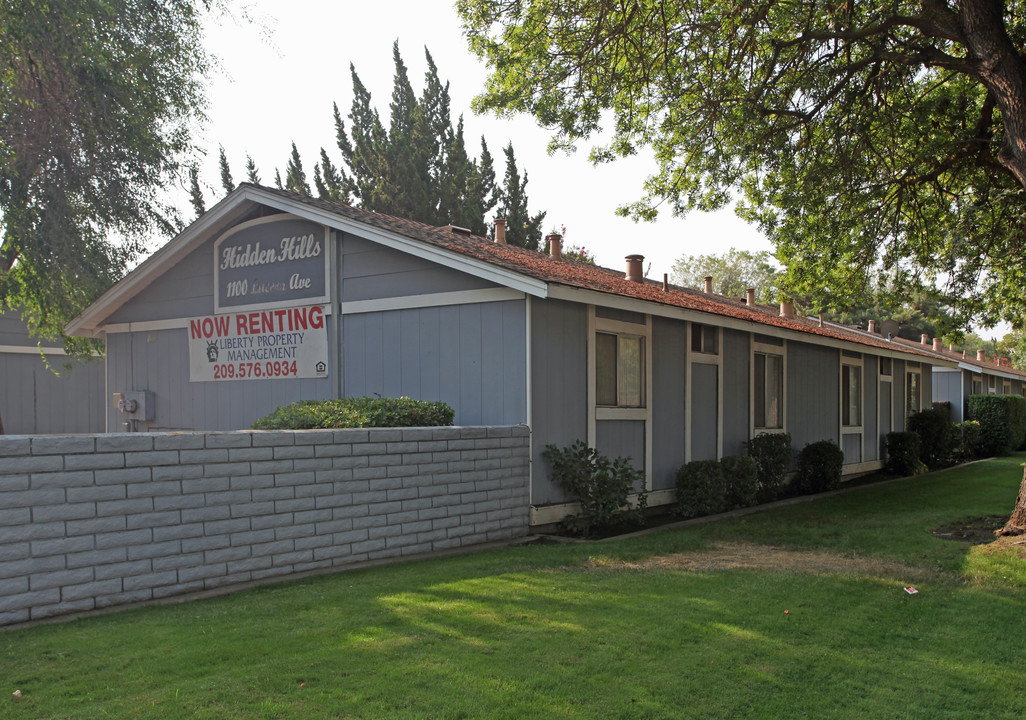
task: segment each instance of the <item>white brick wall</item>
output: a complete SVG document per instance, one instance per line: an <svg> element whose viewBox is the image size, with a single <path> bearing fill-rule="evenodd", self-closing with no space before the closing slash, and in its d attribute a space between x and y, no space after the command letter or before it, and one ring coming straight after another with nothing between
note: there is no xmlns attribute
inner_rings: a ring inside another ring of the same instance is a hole
<svg viewBox="0 0 1026 720"><path fill-rule="evenodd" d="M529 429L524 426L198 433L150 433L55 436L0 436L0 625L300 573L523 536L529 527Z"/></svg>

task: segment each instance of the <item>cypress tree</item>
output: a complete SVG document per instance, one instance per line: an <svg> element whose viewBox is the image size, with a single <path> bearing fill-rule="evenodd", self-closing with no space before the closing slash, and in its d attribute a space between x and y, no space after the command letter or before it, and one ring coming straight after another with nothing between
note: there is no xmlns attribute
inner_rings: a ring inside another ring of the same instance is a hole
<svg viewBox="0 0 1026 720"><path fill-rule="evenodd" d="M298 150L294 142L292 142L292 149L290 158L286 166L286 170L285 189L302 195L311 196L311 189L306 177Z"/></svg>
<svg viewBox="0 0 1026 720"><path fill-rule="evenodd" d="M506 167L500 202L500 214L506 218L506 243L534 250L539 250L541 238L541 225L547 213L543 212L534 217L529 216L526 188L528 179L525 171L522 181L516 163L513 147L511 141L505 149Z"/></svg>
<svg viewBox="0 0 1026 720"><path fill-rule="evenodd" d="M219 162L221 183L226 195L231 193L235 187L223 145L219 145Z"/></svg>
<svg viewBox="0 0 1026 720"><path fill-rule="evenodd" d="M246 159L246 164L247 178L248 182L255 184L260 184L261 181L254 161L248 153Z"/></svg>
<svg viewBox="0 0 1026 720"><path fill-rule="evenodd" d="M320 199L349 204L351 200L349 193L348 181L343 171L336 167L329 158L323 146L320 151L320 161L315 165L314 174L314 182Z"/></svg>
<svg viewBox="0 0 1026 720"><path fill-rule="evenodd" d="M376 200L377 210L403 217L429 223L435 220L434 208L429 207L428 195L425 181L428 177L427 160L423 144L418 136L418 128L424 121L420 119L421 109L416 98L396 41L392 48L395 70L386 156L387 170L380 197Z"/></svg>
<svg viewBox="0 0 1026 720"><path fill-rule="evenodd" d="M205 212L205 203L198 179L198 168L195 164L189 168L190 188L190 200L195 212L197 218Z"/></svg>

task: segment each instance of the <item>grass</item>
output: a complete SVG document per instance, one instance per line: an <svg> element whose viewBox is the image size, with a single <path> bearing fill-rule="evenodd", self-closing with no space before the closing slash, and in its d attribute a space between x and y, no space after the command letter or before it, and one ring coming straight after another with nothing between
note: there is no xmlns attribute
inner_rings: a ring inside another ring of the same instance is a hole
<svg viewBox="0 0 1026 720"><path fill-rule="evenodd" d="M1026 711L1021 639L1026 633L1026 545L974 546L935 538L931 530L966 518L1010 512L1021 478L1023 457L1018 455L702 526L668 528L648 536L582 545L533 545L269 586L223 598L157 607L0 633L0 717L6 718L621 718L1022 718ZM921 591L912 597L901 589L911 583Z"/></svg>

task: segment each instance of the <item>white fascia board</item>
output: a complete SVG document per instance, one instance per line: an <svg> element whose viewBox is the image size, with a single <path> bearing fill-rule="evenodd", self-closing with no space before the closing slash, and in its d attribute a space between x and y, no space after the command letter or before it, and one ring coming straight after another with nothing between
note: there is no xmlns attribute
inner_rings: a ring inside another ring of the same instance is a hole
<svg viewBox="0 0 1026 720"><path fill-rule="evenodd" d="M549 288L549 298L625 310L673 319L699 322L744 332L753 332L772 337L847 350L854 350L879 356L930 362L947 367L956 367L954 361L939 358L927 357L904 351L898 346L891 349L803 332L693 309L663 304L645 300L596 291L553 284Z"/></svg>
<svg viewBox="0 0 1026 720"><path fill-rule="evenodd" d="M335 229L349 232L387 247L398 250L525 293L539 297L546 297L548 286L546 282L438 247L425 242L408 238L400 234L371 226L304 203L261 192L253 188L244 188L254 201L284 210L321 223Z"/></svg>
<svg viewBox="0 0 1026 720"><path fill-rule="evenodd" d="M965 361L962 361L957 364L959 368L970 371L974 374L983 375L991 375L1005 379L1018 380L1026 382L1026 376L1012 373L996 368L987 367L971 364Z"/></svg>
<svg viewBox="0 0 1026 720"><path fill-rule="evenodd" d="M235 212L239 214L241 201L246 199L246 190L237 190L219 202L177 236L158 249L125 277L102 295L82 313L66 325L65 333L72 336L89 337L99 337L104 333L100 325L104 319L133 297L164 271L166 267L174 264L208 239L207 233Z"/></svg>

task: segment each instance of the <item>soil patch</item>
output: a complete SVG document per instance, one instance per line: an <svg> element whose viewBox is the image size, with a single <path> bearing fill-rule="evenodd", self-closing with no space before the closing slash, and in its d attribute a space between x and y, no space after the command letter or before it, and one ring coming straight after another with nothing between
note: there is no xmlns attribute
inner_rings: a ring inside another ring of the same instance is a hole
<svg viewBox="0 0 1026 720"><path fill-rule="evenodd" d="M938 570L913 566L886 559L861 556L847 556L824 552L797 550L747 543L723 543L704 551L657 556L634 562L595 558L590 565L596 569L673 570L678 569L699 572L738 569L751 569L814 574L847 574L893 577L911 580L937 576Z"/></svg>
<svg viewBox="0 0 1026 720"><path fill-rule="evenodd" d="M996 532L1003 527L1007 520L1007 516L1001 515L989 515L970 519L956 523L939 527L933 531L934 536L939 538L969 543L975 545L992 543L997 539Z"/></svg>

